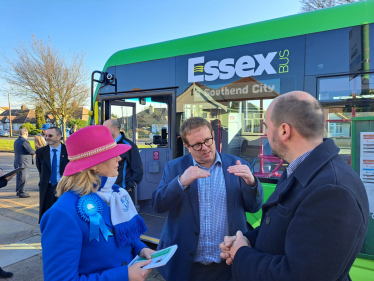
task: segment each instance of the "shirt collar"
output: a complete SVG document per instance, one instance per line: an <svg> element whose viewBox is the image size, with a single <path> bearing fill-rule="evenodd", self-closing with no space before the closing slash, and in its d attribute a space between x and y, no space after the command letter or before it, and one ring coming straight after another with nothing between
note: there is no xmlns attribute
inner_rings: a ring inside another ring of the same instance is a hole
<svg viewBox="0 0 374 281"><path fill-rule="evenodd" d="M119 135L115 140L115 142L119 142L121 140L122 136L120 133Z"/></svg>
<svg viewBox="0 0 374 281"><path fill-rule="evenodd" d="M295 171L299 164L301 164L305 159L313 150L313 149L309 151L300 156L296 159L290 164L286 167L287 174L287 178L288 177Z"/></svg>
<svg viewBox="0 0 374 281"><path fill-rule="evenodd" d="M217 150L216 152L216 158L214 164L213 163L212 167L218 163L222 164L222 162L219 154ZM192 158L193 160L193 165L196 166L196 165L201 168L203 167L199 166L201 165L197 163L194 158Z"/></svg>
<svg viewBox="0 0 374 281"><path fill-rule="evenodd" d="M52 148L54 147L48 146L50 147L50 151L51 153L53 149L56 149L59 153L61 150L61 141L60 144L57 148Z"/></svg>

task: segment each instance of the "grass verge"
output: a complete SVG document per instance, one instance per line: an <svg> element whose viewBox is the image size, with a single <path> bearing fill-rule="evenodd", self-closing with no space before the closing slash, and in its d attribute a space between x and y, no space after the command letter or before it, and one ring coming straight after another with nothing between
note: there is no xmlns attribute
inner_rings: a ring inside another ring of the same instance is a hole
<svg viewBox="0 0 374 281"><path fill-rule="evenodd" d="M3 152L14 152L14 141L16 140L12 139L0 138L0 151ZM35 148L34 141L29 140L30 143L32 148L35 150Z"/></svg>
<svg viewBox="0 0 374 281"><path fill-rule="evenodd" d="M0 151L3 152L14 152L13 146L14 148L14 141L16 140L12 139L0 138ZM148 145L137 145L139 149L144 148L150 148L150 146ZM34 141L29 140L30 143L32 148L35 150L35 148ZM155 145L151 147L157 147Z"/></svg>

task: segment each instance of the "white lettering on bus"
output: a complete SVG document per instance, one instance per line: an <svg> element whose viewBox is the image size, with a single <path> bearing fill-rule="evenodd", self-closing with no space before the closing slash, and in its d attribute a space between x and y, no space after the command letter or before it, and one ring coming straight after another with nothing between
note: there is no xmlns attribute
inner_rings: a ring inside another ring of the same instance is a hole
<svg viewBox="0 0 374 281"><path fill-rule="evenodd" d="M203 91L213 97L214 96L218 96L223 95L221 96L237 95L248 94L249 89L249 85L239 88L232 88L230 89L226 87L226 86L219 89L206 89ZM275 89L275 85L257 84L256 84L252 86L252 93L256 93L269 92L273 91Z"/></svg>
<svg viewBox="0 0 374 281"><path fill-rule="evenodd" d="M265 58L262 54L258 54L251 56L242 56L236 61L232 58L227 58L220 61L211 60L205 63L204 56L192 58L188 59L188 83L207 81L214 81L219 78L219 79L226 80L232 78L235 74L241 77L257 76L262 75L264 71L268 74L277 74L271 63L278 52L269 52ZM258 67L255 70L255 60L259 63ZM201 71L201 75L197 73Z"/></svg>

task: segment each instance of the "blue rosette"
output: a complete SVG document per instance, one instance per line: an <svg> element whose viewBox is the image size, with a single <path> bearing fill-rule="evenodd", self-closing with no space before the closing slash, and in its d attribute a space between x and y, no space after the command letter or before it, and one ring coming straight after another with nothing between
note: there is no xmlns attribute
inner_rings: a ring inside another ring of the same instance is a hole
<svg viewBox="0 0 374 281"><path fill-rule="evenodd" d="M101 202L98 196L91 193L80 198L77 205L77 210L80 216L84 221L89 222L90 226L89 242L94 239L99 240L99 232L101 231L106 241L108 241L108 237L113 235L108 229L102 217L103 207Z"/></svg>

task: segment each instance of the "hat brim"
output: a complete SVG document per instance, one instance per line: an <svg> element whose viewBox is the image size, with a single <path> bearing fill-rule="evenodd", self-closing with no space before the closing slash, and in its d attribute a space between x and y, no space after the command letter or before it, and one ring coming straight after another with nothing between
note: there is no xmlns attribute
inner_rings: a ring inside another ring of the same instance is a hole
<svg viewBox="0 0 374 281"><path fill-rule="evenodd" d="M65 168L63 175L66 176L70 176L85 170L110 159L120 155L130 150L131 149L131 145L121 144L117 144L116 146L110 149L78 160L72 161L69 162Z"/></svg>

